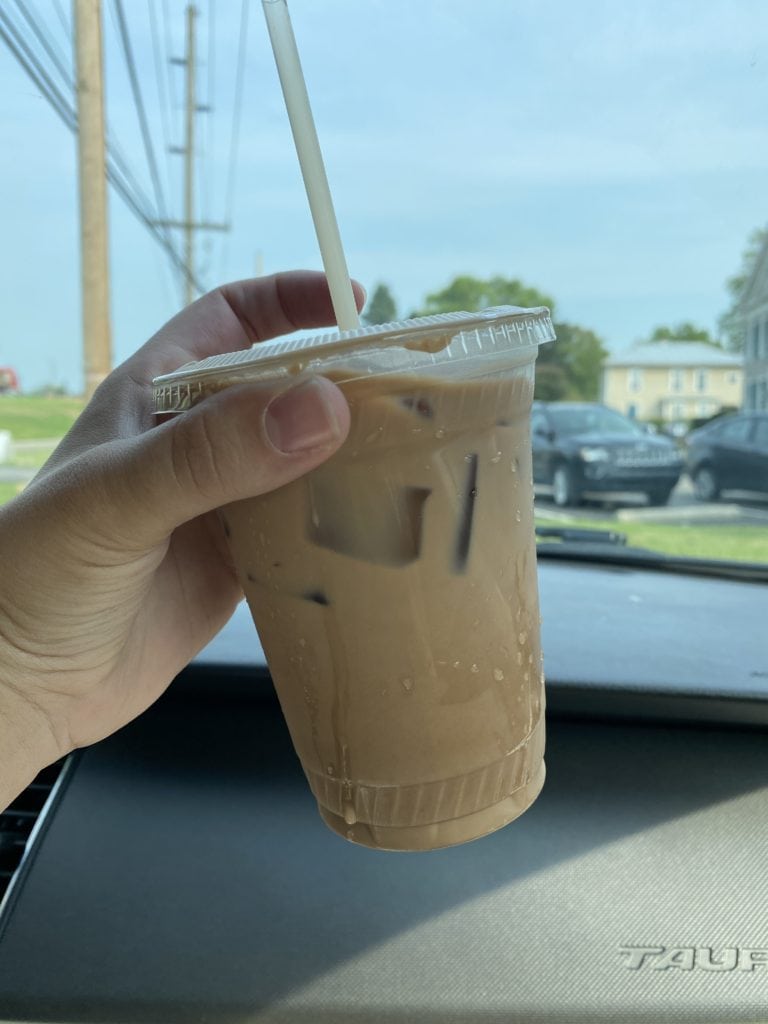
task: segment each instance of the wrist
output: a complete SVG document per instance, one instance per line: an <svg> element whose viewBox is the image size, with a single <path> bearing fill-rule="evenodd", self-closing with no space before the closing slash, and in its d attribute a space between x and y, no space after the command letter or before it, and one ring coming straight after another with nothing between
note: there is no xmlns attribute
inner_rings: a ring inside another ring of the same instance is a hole
<svg viewBox="0 0 768 1024"><path fill-rule="evenodd" d="M0 813L28 785L43 768L59 759L62 755L50 722L44 712L12 685L2 681L2 669L0 669Z"/></svg>

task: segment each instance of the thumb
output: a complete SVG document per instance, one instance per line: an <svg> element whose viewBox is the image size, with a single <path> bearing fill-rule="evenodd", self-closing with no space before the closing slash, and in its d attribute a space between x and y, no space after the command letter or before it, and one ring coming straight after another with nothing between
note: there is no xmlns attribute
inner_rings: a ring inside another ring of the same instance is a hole
<svg viewBox="0 0 768 1024"><path fill-rule="evenodd" d="M239 499L257 496L287 484L324 461L345 441L351 420L346 400L337 386L322 377L309 377L277 392L273 385L235 385L207 398L194 408L132 440L124 458L117 457L111 465L104 488L119 532L130 538L131 545L149 546L161 542L178 526L206 512Z"/></svg>

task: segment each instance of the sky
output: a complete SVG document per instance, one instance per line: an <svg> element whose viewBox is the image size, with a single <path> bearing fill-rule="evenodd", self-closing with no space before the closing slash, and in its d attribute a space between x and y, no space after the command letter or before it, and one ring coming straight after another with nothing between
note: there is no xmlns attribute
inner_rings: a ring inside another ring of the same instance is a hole
<svg viewBox="0 0 768 1024"><path fill-rule="evenodd" d="M370 290L383 280L405 316L458 274L515 276L555 297L557 316L595 330L612 352L648 335L656 325L689 320L713 331L729 300L724 281L737 272L748 235L768 221L768 7L762 0L578 0L386 0L291 0L290 7L350 270ZM246 63L231 212L227 208L232 114L242 0L199 0L199 99L213 110L198 117L197 216L233 223L228 234L197 235L197 259L206 287L259 273L321 264L259 1L247 3ZM75 140L0 41L0 364L16 367L24 390L59 383L76 392L82 389L78 214ZM170 216L182 211L181 158L165 150L182 142L183 69L165 61L183 52L184 0L123 0ZM160 247L113 193L109 206L112 328L115 362L123 360L179 309L180 285ZM149 195L150 180L110 0L104 0L106 95L109 129ZM25 0L68 59L69 0ZM155 14L161 77L156 76L150 15ZM0 0L7 14L23 25L17 5Z"/></svg>

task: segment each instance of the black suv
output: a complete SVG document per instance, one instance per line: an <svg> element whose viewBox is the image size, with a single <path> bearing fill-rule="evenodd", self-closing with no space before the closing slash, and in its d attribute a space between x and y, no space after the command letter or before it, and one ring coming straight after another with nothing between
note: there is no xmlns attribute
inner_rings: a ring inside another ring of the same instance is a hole
<svg viewBox="0 0 768 1024"><path fill-rule="evenodd" d="M611 492L639 492L645 494L651 505L665 505L682 472L683 460L674 442L668 438L648 433L642 426L616 411L598 403L534 402L532 418L533 470L534 484L550 486L557 506L576 506L584 496L598 496Z"/></svg>
<svg viewBox="0 0 768 1024"><path fill-rule="evenodd" d="M746 413L722 417L689 434L686 443L688 451L687 471L693 481L696 497L704 501L716 500L724 489L768 493L768 413Z"/></svg>

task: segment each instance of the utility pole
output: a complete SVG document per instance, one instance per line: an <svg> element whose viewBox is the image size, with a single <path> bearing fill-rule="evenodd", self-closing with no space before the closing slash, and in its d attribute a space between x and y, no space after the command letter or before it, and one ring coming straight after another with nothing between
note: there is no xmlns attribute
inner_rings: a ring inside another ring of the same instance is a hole
<svg viewBox="0 0 768 1024"><path fill-rule="evenodd" d="M182 220L162 220L155 222L160 226L182 229L184 237L184 262L186 271L184 285L185 305L189 305L195 298L195 257L194 238L195 232L200 230L229 231L229 225L195 220L194 194L196 114L209 112L210 108L196 103L196 19L199 13L193 3L186 6L186 53L184 58L173 58L171 63L185 67L185 142L183 147L172 147L171 152L184 155L184 215Z"/></svg>
<svg viewBox="0 0 768 1024"><path fill-rule="evenodd" d="M104 116L101 0L74 0L73 11L77 89L79 193L80 207L82 314L85 393L88 399L110 371L112 364L109 301L109 271Z"/></svg>

